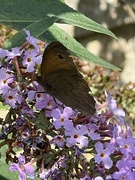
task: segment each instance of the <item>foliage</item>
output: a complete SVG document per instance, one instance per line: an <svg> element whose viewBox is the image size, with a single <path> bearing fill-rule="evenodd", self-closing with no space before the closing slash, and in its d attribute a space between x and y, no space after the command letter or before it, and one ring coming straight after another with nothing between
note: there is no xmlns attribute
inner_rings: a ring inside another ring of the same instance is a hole
<svg viewBox="0 0 135 180"><path fill-rule="evenodd" d="M26 36L22 29L25 28L29 30L33 36L44 41L51 42L56 40L60 42L66 46L72 53L82 59L90 61L95 64L98 64L102 66L114 69L118 69L118 68L103 60L97 57L93 54L87 50L73 38L55 24L57 23L62 24L60 23L65 23L73 25L89 30L96 32L105 34L116 38L114 34L99 24L86 17L81 13L76 11L60 1L61 0L45 0L37 1L33 0L28 2L25 0L20 2L16 0L11 0L9 1L1 1L0 14L0 23L4 24L20 31L8 40L5 45L5 49L10 49L14 47L22 45L25 41Z"/></svg>

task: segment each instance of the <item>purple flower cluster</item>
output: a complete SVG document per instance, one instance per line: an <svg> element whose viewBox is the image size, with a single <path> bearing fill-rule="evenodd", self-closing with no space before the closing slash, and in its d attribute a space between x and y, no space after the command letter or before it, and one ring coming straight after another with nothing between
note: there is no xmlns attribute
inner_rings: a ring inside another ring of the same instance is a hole
<svg viewBox="0 0 135 180"><path fill-rule="evenodd" d="M9 169L12 171L18 171L19 173L19 180L25 180L26 178L26 174L28 174L31 179L34 179L34 169L31 165L27 163L28 164L25 164L25 160L24 156L19 156L18 161L18 163L13 163L11 164Z"/></svg>
<svg viewBox="0 0 135 180"><path fill-rule="evenodd" d="M26 34L27 46L18 48L13 48L11 51L0 49L0 57L2 61L0 69L0 101L5 105L9 105L9 111L5 119L1 119L0 123L2 126L0 138L3 142L1 143L8 145L6 156L6 162L11 161L10 170L19 172L19 180L26 180L28 174L32 180L36 176L43 180L52 179L70 179L74 178L82 180L114 180L129 180L135 180L135 139L125 119L125 112L121 109L117 108L117 103L111 96L109 92L105 92L106 98L105 103L96 105L97 111L93 116L89 117L80 116L80 113L64 105L56 99L45 92L44 88L37 82L36 76L38 67L41 63L42 57L40 48L37 44L37 40L31 36L29 30L24 30ZM22 149L22 152L19 157L14 150L14 147ZM31 164L36 163L35 171ZM31 50L30 46L34 46Z"/></svg>

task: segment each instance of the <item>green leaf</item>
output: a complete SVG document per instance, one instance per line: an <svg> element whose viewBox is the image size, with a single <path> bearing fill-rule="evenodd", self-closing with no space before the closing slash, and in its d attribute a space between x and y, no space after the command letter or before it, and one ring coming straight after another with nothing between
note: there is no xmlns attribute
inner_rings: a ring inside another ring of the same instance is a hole
<svg viewBox="0 0 135 180"><path fill-rule="evenodd" d="M62 21L59 22L71 24L82 28L96 32L105 34L115 38L117 37L110 31L94 21L88 18L79 12L73 9L64 3L59 0L38 0L40 1L32 0L29 1L25 0L21 1L15 0L1 0L0 3L0 19L1 23L4 22L34 22L42 20L45 16L49 16L51 17L53 16L58 18Z"/></svg>
<svg viewBox="0 0 135 180"><path fill-rule="evenodd" d="M59 0L64 3L66 2L63 0Z"/></svg>
<svg viewBox="0 0 135 180"><path fill-rule="evenodd" d="M9 49L16 46L20 46L26 41L25 39L26 35L22 29L25 27L26 29L30 30L31 35L45 41L51 42L56 40L62 43L75 55L82 59L90 61L95 64L101 65L101 66L113 69L120 69L107 62L91 53L80 44L73 38L69 36L66 32L59 28L55 25L52 25L58 20L60 22L69 23L83 28L89 30L109 35L115 38L115 35L107 29L103 27L97 23L89 19L82 14L74 10L65 4L60 1L62 0L38 0L40 1L33 0L29 1L23 0L24 1L12 0L1 0L0 13L0 20L5 24L21 30L21 31L7 41L5 47Z"/></svg>
<svg viewBox="0 0 135 180"><path fill-rule="evenodd" d="M28 30L30 30L31 35L35 37L37 37L44 33L57 19L58 18L53 17L48 17L46 16L43 20L35 22L36 23L31 23L31 24L25 27ZM26 43L26 35L24 31L25 30L21 30L8 40L6 42L4 46L4 48L8 49L9 50L13 47L17 47L21 46L25 41Z"/></svg>
<svg viewBox="0 0 135 180"><path fill-rule="evenodd" d="M72 25L88 30L95 32L96 32L100 33L105 34L114 38L117 39L117 38L114 33L113 33L101 25L92 20L88 18L82 14L78 12L79 13L75 13L73 12L71 13L67 13L63 14L60 16L58 16L63 23L66 23Z"/></svg>
<svg viewBox="0 0 135 180"><path fill-rule="evenodd" d="M120 70L119 68L100 58L96 56L89 51L79 43L73 38L70 36L64 31L57 26L55 25L52 26L39 38L43 40L43 37L46 37L47 42L55 41L53 40L58 41L60 42L70 50L70 52L79 58L85 60L92 62L94 64L102 66L108 68L116 70ZM50 40L51 38L51 41Z"/></svg>
<svg viewBox="0 0 135 180"><path fill-rule="evenodd" d="M108 68L116 70L120 70L119 68L100 58L96 56L89 51L79 43L73 38L67 34L67 33L57 26L56 25L52 25L49 29L45 31L44 28L42 29L41 30L44 30L42 34L40 33L40 28L39 30L38 28L39 32L35 32L37 31L32 27L34 27L33 23L26 27L26 29L30 30L30 32L34 37L38 37L39 39L43 41L48 41L46 42L50 43L54 41L58 41L60 42L68 48L71 52L73 54L83 60L86 60L98 65ZM25 38L26 36L24 32L25 31L20 31L14 36L8 40L8 42L5 47L7 47L9 50L11 47L15 47L15 45L23 45L20 43L23 43L27 40ZM17 26L18 28L18 24L17 22ZM24 24L20 24L22 25ZM21 26L23 27L25 26Z"/></svg>

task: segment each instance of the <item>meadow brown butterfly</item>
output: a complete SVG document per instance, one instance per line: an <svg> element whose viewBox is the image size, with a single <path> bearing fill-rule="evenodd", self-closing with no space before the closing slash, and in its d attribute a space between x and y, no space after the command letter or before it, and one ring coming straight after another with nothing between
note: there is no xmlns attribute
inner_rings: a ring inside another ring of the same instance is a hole
<svg viewBox="0 0 135 180"><path fill-rule="evenodd" d="M93 97L89 94L90 89L87 83L83 78L83 77L79 72L75 64L74 63L72 58L66 47L62 44L58 42L54 42L50 44L49 44L45 50L43 54L43 57L41 65L41 83L42 85L49 94L53 96L59 100L65 105L77 110L86 116L91 115L93 115L95 111L95 101Z"/></svg>

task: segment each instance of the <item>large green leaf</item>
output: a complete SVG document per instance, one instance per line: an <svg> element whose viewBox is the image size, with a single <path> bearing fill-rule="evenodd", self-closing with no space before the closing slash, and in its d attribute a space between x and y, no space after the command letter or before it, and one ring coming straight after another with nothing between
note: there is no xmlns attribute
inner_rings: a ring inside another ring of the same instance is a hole
<svg viewBox="0 0 135 180"><path fill-rule="evenodd" d="M82 14L77 11L76 11L64 3L59 0L31 0L29 1L25 0L21 1L15 0L0 0L0 19L1 23L4 22L35 22L41 20L46 16L48 16L53 17L51 16L57 17L64 23L72 24L79 27L96 32L106 34L115 38L117 37L110 31L94 21L88 18Z"/></svg>
<svg viewBox="0 0 135 180"><path fill-rule="evenodd" d="M32 23L24 27L28 30L30 30L30 32L34 37L38 37L46 31L46 30L58 19L54 17L50 17L46 16L43 20L35 22L36 23ZM21 30L8 40L6 42L4 47L7 49L11 49L13 47L17 47L22 45L26 40L25 37L26 39L26 35L24 31L25 30Z"/></svg>
<svg viewBox="0 0 135 180"><path fill-rule="evenodd" d="M79 43L73 38L70 36L64 31L57 26L56 25L52 25L45 33L39 37L40 39L44 40L44 36L48 42L57 41L61 42L61 43L69 49L71 53L78 57L78 58L86 60L98 65L102 66L107 68L120 70L120 69L106 61L96 56L89 51Z"/></svg>
<svg viewBox="0 0 135 180"><path fill-rule="evenodd" d="M31 24L27 26L26 29L29 29L31 33L33 36L38 38L43 41L46 41L50 43L54 41L58 41L60 42L68 48L71 52L73 54L81 59L83 59L89 61L93 63L107 68L114 69L119 69L108 62L96 56L89 51L85 48L73 38L67 34L67 33L57 26L56 25L52 25L49 29L45 31L43 27L40 32L40 29L35 30L33 24ZM6 48L9 49L14 45L14 47L17 46L21 46L26 40L25 38L26 36L24 32L25 31L19 31L17 34L10 39L9 39L7 44L6 42ZM38 22L36 23L41 23L39 22ZM52 20L54 20L53 18ZM40 33L41 32L43 33Z"/></svg>
<svg viewBox="0 0 135 180"><path fill-rule="evenodd" d="M90 61L95 64L101 65L101 66L113 69L119 69L106 61L97 57L91 53L80 44L77 41L55 25L52 25L56 22L62 22L72 24L90 30L106 34L115 37L115 35L97 23L89 19L82 14L74 10L65 4L60 1L62 0L38 0L40 1L34 0L29 1L23 0L24 1L12 0L0 0L1 5L0 8L0 19L2 23L12 27L13 28L20 30L18 33L7 41L5 47L10 50L13 47L20 46L27 40L25 39L26 35L22 29L24 28L28 29L33 36L45 41L51 42L56 40L62 43L75 55L82 59Z"/></svg>

